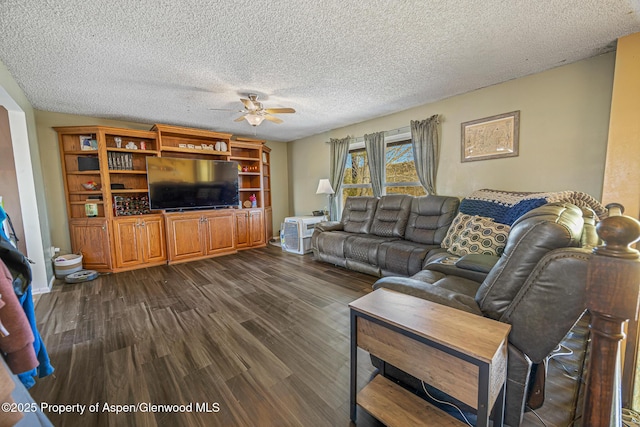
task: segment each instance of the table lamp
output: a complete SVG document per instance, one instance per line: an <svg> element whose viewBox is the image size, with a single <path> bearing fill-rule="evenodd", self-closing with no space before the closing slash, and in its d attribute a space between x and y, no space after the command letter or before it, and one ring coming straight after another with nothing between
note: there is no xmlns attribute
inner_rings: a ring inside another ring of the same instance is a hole
<svg viewBox="0 0 640 427"><path fill-rule="evenodd" d="M328 179L320 179L317 189L316 194L326 194L328 198L329 208L329 220L332 220L331 209L332 211L332 195L335 193Z"/></svg>

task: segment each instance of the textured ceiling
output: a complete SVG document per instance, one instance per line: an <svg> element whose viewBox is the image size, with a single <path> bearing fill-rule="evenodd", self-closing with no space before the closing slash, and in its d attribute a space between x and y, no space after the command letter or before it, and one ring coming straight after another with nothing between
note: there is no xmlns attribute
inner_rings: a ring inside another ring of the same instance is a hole
<svg viewBox="0 0 640 427"><path fill-rule="evenodd" d="M239 98L250 92L259 94L266 108L293 107L298 113L280 116L284 124L265 122L254 130L257 137L278 141L288 141L406 109L613 50L618 37L640 31L640 0L468 0L464 1L294 0L247 1L243 0L1 0L0 5L0 57L35 109L149 123L164 123L205 128L245 135L254 135L249 123L232 121L240 115L233 111L214 111L209 109L241 109Z"/></svg>

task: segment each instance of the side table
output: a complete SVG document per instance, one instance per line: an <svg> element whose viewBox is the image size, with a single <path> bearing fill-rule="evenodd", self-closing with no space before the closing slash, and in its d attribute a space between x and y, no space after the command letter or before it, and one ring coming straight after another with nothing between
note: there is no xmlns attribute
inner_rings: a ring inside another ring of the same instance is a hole
<svg viewBox="0 0 640 427"><path fill-rule="evenodd" d="M506 385L507 353L507 341L510 325L468 313L419 298L386 289L379 289L358 299L350 304L351 328L351 365L350 410L351 421L356 422L356 404L388 426L463 426L467 425L384 377L383 370L357 394L357 346L477 410L477 426L488 427L490 412L493 407L493 426L502 426L504 421L504 401Z"/></svg>

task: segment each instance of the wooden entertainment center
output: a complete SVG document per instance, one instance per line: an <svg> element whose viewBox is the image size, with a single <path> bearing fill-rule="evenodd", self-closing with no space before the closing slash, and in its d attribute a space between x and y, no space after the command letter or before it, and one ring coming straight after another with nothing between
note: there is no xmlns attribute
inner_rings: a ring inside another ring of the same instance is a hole
<svg viewBox="0 0 640 427"><path fill-rule="evenodd" d="M181 262L234 253L238 250L264 246L273 235L270 178L270 149L260 140L239 137L232 139L232 135L206 130L156 124L148 131L100 126L54 127L58 134L72 251L83 255L83 267L103 272L116 272L170 263ZM150 211L146 162L147 156L234 161L238 163L239 207L232 208L178 212ZM255 196L255 208L251 204L250 197Z"/></svg>

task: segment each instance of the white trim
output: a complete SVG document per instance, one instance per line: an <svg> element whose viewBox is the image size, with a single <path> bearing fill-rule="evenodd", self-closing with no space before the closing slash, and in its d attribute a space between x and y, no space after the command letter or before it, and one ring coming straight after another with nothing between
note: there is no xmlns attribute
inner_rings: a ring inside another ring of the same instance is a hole
<svg viewBox="0 0 640 427"><path fill-rule="evenodd" d="M42 293L49 292L50 288L47 278L43 244L36 195L27 128L26 114L4 88L0 86L0 105L7 109L9 121L9 129L12 141L14 159L16 170L16 175L24 229L24 238L26 246L26 256L36 263L31 266L33 278L32 283L33 293Z"/></svg>

